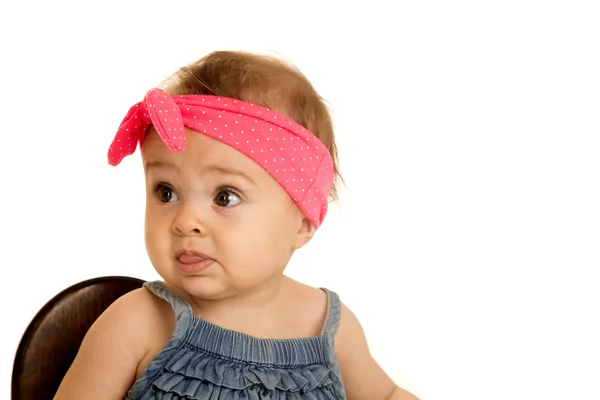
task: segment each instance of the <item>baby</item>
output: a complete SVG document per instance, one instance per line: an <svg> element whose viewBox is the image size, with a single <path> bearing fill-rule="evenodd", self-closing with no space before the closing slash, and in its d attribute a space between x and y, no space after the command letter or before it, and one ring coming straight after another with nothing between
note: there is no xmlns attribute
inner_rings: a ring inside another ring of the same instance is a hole
<svg viewBox="0 0 600 400"><path fill-rule="evenodd" d="M326 106L309 81L294 67L276 58L242 52L222 51L212 53L178 71L162 89L154 88L127 113L108 152L109 163L116 166L140 144L147 188L145 237L149 259L163 280L151 282L119 299L106 310L88 332L54 399L314 399L415 400L414 396L398 387L371 357L361 324L333 291L306 286L283 275L293 253L309 242L325 217L330 199L336 199L336 180L340 179L332 122Z"/></svg>

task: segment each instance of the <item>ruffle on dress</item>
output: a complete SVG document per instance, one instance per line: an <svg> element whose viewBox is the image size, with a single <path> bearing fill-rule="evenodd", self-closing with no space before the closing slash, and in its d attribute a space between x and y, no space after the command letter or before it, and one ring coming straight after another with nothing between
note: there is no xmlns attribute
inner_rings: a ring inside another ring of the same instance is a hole
<svg viewBox="0 0 600 400"><path fill-rule="evenodd" d="M336 398L332 388L333 382L330 376L330 371L322 364L285 368L267 365L244 363L235 360L219 358L185 347L176 351L172 358L173 362L165 366L162 374L151 383L156 392L156 399L210 399L214 398L227 399L246 399L251 400L266 399L303 399L328 400Z"/></svg>

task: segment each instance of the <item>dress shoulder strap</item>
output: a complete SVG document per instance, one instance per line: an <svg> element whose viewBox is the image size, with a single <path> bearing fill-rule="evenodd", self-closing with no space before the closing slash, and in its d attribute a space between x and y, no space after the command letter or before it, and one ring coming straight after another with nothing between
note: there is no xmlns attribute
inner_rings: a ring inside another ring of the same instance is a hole
<svg viewBox="0 0 600 400"><path fill-rule="evenodd" d="M341 302L338 294L330 290L325 288L321 288L327 295L328 300L327 309L327 314L326 319L324 325L322 329L322 336L325 336L331 344L333 344L333 340L337 332L339 325L341 317Z"/></svg>
<svg viewBox="0 0 600 400"><path fill-rule="evenodd" d="M173 336L176 337L185 337L191 328L193 320L193 313L191 307L187 302L167 288L162 281L151 281L145 282L143 286L155 295L169 303L172 307L175 313L176 319L176 327Z"/></svg>

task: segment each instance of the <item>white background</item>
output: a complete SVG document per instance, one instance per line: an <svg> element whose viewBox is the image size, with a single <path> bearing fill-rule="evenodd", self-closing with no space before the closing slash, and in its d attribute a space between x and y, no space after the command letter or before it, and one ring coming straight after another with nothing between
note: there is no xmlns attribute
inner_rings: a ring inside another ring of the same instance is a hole
<svg viewBox="0 0 600 400"><path fill-rule="evenodd" d="M38 1L3 2L0 9L1 73L0 114L0 171L3 188L0 198L3 339L0 343L0 397L9 398L11 365L20 337L34 314L56 293L80 280L107 275L128 275L148 279L157 278L146 257L143 241L143 178L138 152L116 168L108 166L105 152L128 108L176 69L216 49L235 49L275 53L295 63L329 102L334 114L346 187L314 241L293 260L288 274L308 283L335 289L362 320L374 355L396 382L422 398L463 400L600 399L599 249L600 231L600 14L593 1L486 1L322 2L146 1L92 2Z"/></svg>

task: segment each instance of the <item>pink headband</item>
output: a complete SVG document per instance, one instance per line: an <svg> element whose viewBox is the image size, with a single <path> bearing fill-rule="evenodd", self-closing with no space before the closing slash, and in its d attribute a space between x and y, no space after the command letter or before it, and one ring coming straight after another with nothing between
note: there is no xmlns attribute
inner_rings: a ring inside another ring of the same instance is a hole
<svg viewBox="0 0 600 400"><path fill-rule="evenodd" d="M185 126L233 147L261 166L279 183L295 202L306 217L318 228L326 215L329 195L333 181L333 165L329 151L318 138L299 124L272 110L253 104L230 98L204 95L170 96L161 89L151 89L142 101L132 106L120 126L108 152L109 163L115 167L127 156L134 152L138 143L142 143L149 125L153 125L164 142L172 151L183 151L185 147Z"/></svg>

